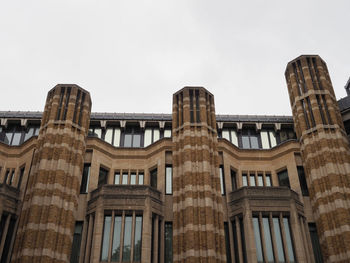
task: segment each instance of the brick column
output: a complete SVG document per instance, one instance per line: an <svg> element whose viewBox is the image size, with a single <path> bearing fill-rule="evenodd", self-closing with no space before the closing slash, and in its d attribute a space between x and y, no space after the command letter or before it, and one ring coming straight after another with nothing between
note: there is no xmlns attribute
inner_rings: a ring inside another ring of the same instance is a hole
<svg viewBox="0 0 350 263"><path fill-rule="evenodd" d="M77 207L80 183L83 166L83 156L85 152L85 141L88 131L91 107L90 93L75 85L56 85L48 94L42 120L35 154L22 210L12 258L12 262L69 262L75 223L74 212Z"/></svg>
<svg viewBox="0 0 350 263"><path fill-rule="evenodd" d="M326 262L350 262L350 164L349 145L341 118L337 102L325 62L318 56L301 56L288 63L285 74L288 87L296 132L301 144L301 151L306 173L306 177L310 191L310 198L320 239L323 256Z"/></svg>
<svg viewBox="0 0 350 263"><path fill-rule="evenodd" d="M222 198L220 190L219 165L217 146L217 136L214 100L213 95L204 89L196 87L187 87L173 95L173 141L175 145L173 152L173 201L174 222L173 239L174 262L190 263L199 262L226 262L225 247Z"/></svg>

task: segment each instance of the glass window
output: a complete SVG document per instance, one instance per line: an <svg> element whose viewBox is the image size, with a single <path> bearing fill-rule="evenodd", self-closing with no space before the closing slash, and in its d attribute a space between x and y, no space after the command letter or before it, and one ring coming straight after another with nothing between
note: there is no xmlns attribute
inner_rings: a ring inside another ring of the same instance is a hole
<svg viewBox="0 0 350 263"><path fill-rule="evenodd" d="M160 132L158 128L155 128L153 131L153 142L157 141L158 139L159 141L160 136Z"/></svg>
<svg viewBox="0 0 350 263"><path fill-rule="evenodd" d="M119 185L120 183L120 172L115 172L114 179L114 184Z"/></svg>
<svg viewBox="0 0 350 263"><path fill-rule="evenodd" d="M97 136L99 138L103 137L102 136L102 132L101 128L95 128L94 131L95 136Z"/></svg>
<svg viewBox="0 0 350 263"><path fill-rule="evenodd" d="M131 147L132 143L132 135L130 134L125 134L124 139L124 147Z"/></svg>
<svg viewBox="0 0 350 263"><path fill-rule="evenodd" d="M238 141L237 132L235 130L231 130L231 140L232 144L233 144L238 147Z"/></svg>
<svg viewBox="0 0 350 263"><path fill-rule="evenodd" d="M141 132L140 128L135 126L131 126L131 127L126 128L124 132L122 137L124 138L122 144L123 147L141 147Z"/></svg>
<svg viewBox="0 0 350 263"><path fill-rule="evenodd" d="M123 173L122 179L122 183L123 185L127 185L128 183L128 173Z"/></svg>
<svg viewBox="0 0 350 263"><path fill-rule="evenodd" d="M247 174L242 174L242 182L243 186L248 186Z"/></svg>
<svg viewBox="0 0 350 263"><path fill-rule="evenodd" d="M102 185L107 184L108 176L108 170L105 169L101 167L100 168L99 174L98 187Z"/></svg>
<svg viewBox="0 0 350 263"><path fill-rule="evenodd" d="M152 187L157 188L157 169L154 169L150 171L151 185Z"/></svg>
<svg viewBox="0 0 350 263"><path fill-rule="evenodd" d="M225 190L224 175L223 166L220 166L220 178L221 194L224 195L225 195Z"/></svg>
<svg viewBox="0 0 350 263"><path fill-rule="evenodd" d="M289 178L288 176L288 172L287 170L283 170L283 171L277 173L278 178L279 182L279 185L282 186L286 186L290 188Z"/></svg>
<svg viewBox="0 0 350 263"><path fill-rule="evenodd" d="M259 145L258 136L255 131L256 130L250 129L243 129L242 132L242 147L245 149L259 149Z"/></svg>
<svg viewBox="0 0 350 263"><path fill-rule="evenodd" d="M272 184L271 175L269 174L265 174L266 186L272 186Z"/></svg>
<svg viewBox="0 0 350 263"><path fill-rule="evenodd" d="M13 135L13 137L11 145L12 145L16 146L20 144L21 134L21 132L15 132Z"/></svg>
<svg viewBox="0 0 350 263"><path fill-rule="evenodd" d="M28 130L25 135L24 140L25 141L32 137L34 134L35 128L33 127L29 127Z"/></svg>
<svg viewBox="0 0 350 263"><path fill-rule="evenodd" d="M83 172L82 177L80 192L82 194L88 193L88 187L90 174L91 164L84 164Z"/></svg>
<svg viewBox="0 0 350 263"><path fill-rule="evenodd" d="M121 133L119 128L115 128L114 131L114 137L113 144L115 147L119 147L120 145L120 139Z"/></svg>
<svg viewBox="0 0 350 263"><path fill-rule="evenodd" d="M166 166L166 194L172 194L172 166Z"/></svg>
<svg viewBox="0 0 350 263"><path fill-rule="evenodd" d="M164 263L173 263L173 254L172 252L173 248L172 241L173 237L172 222L165 222L165 229L164 234L165 240L164 245L165 243L164 254Z"/></svg>
<svg viewBox="0 0 350 263"><path fill-rule="evenodd" d="M281 262L285 262L284 252L283 248L282 237L280 228L279 219L278 217L273 217L273 223L274 231L275 235L278 258L279 261Z"/></svg>
<svg viewBox="0 0 350 263"><path fill-rule="evenodd" d="M260 135L261 135L262 148L265 149L269 149L270 147L270 145L268 137L268 131L261 131Z"/></svg>
<svg viewBox="0 0 350 263"><path fill-rule="evenodd" d="M76 221L75 228L73 238L72 247L72 251L70 259L70 263L78 263L79 261L80 250L81 240L82 230L83 226L83 222Z"/></svg>
<svg viewBox="0 0 350 263"><path fill-rule="evenodd" d="M132 147L140 147L141 145L141 135L139 134L134 134Z"/></svg>
<svg viewBox="0 0 350 263"><path fill-rule="evenodd" d="M226 222L224 222L224 226L225 240L226 256L226 262L228 263L232 262L231 257L230 241L229 236L229 230L228 223Z"/></svg>
<svg viewBox="0 0 350 263"><path fill-rule="evenodd" d="M276 136L274 131L269 131L269 135L271 147L275 147L277 145Z"/></svg>
<svg viewBox="0 0 350 263"><path fill-rule="evenodd" d="M250 186L256 186L255 178L255 174L250 174Z"/></svg>
<svg viewBox="0 0 350 263"><path fill-rule="evenodd" d="M232 190L236 190L237 189L236 180L236 173L235 171L231 169L231 178Z"/></svg>
<svg viewBox="0 0 350 263"><path fill-rule="evenodd" d="M130 178L130 183L131 185L135 185L136 183L136 173L131 173Z"/></svg>
<svg viewBox="0 0 350 263"><path fill-rule="evenodd" d="M232 141L230 139L230 133L228 129L224 129L222 132L222 138L227 139L228 141Z"/></svg>
<svg viewBox="0 0 350 263"><path fill-rule="evenodd" d="M300 185L303 197L304 196L309 196L309 193L306 180L305 176L305 172L303 166L297 166L297 168L299 180Z"/></svg>
<svg viewBox="0 0 350 263"><path fill-rule="evenodd" d="M145 129L144 142L144 147L146 147L152 143L152 130L151 128L147 128Z"/></svg>
<svg viewBox="0 0 350 263"><path fill-rule="evenodd" d="M314 223L310 223L308 224L310 233L311 241L313 249L315 261L317 263L321 263L325 262L323 260L319 238L317 232L316 224Z"/></svg>
<svg viewBox="0 0 350 263"><path fill-rule="evenodd" d="M107 128L105 135L105 139L104 140L109 143L112 144L113 132L113 128Z"/></svg>
<svg viewBox="0 0 350 263"><path fill-rule="evenodd" d="M139 185L143 185L144 183L144 174L143 173L139 173L138 178L139 181L138 182Z"/></svg>
<svg viewBox="0 0 350 263"><path fill-rule="evenodd" d="M257 217L253 217L253 224L255 240L256 248L257 262L259 263L263 263L263 253L261 239L260 232L259 221Z"/></svg>
<svg viewBox="0 0 350 263"><path fill-rule="evenodd" d="M104 221L104 228L102 244L101 261L107 261L108 259L109 240L110 235L110 233L109 235L111 228L111 216L105 216Z"/></svg>
<svg viewBox="0 0 350 263"><path fill-rule="evenodd" d="M133 261L136 262L141 262L141 245L142 227L142 216L136 216L135 228L134 247L134 256Z"/></svg>
<svg viewBox="0 0 350 263"><path fill-rule="evenodd" d="M263 217L262 220L263 220L264 236L265 241L267 258L269 263L272 262L270 263L274 262L273 248L271 234L269 222L269 218L267 217Z"/></svg>
<svg viewBox="0 0 350 263"><path fill-rule="evenodd" d="M164 131L164 137L169 138L171 137L171 129L170 128L166 128Z"/></svg>
<svg viewBox="0 0 350 263"><path fill-rule="evenodd" d="M283 220L284 229L285 233L288 252L289 260L290 263L294 263L295 261L294 256L293 245L290 231L289 220L287 217L284 217Z"/></svg>
<svg viewBox="0 0 350 263"><path fill-rule="evenodd" d="M263 182L263 175L262 174L258 174L258 186L263 186L264 185Z"/></svg>
<svg viewBox="0 0 350 263"><path fill-rule="evenodd" d="M4 143L9 144L10 145L12 140L13 132L6 132L5 134Z"/></svg>
<svg viewBox="0 0 350 263"><path fill-rule="evenodd" d="M132 227L132 216L125 216L125 220L124 235L123 253L122 258L122 262L127 262L131 261L131 245Z"/></svg>
<svg viewBox="0 0 350 263"><path fill-rule="evenodd" d="M22 167L20 170L19 180L18 181L17 188L19 189L21 185L22 180L24 175L25 169L25 167ZM0 168L0 174L1 172L1 166Z"/></svg>
<svg viewBox="0 0 350 263"><path fill-rule="evenodd" d="M122 217L118 215L119 216L115 216L114 221L114 229L113 236L112 251L112 255L111 260L114 261L119 261L120 257L120 253L121 237L122 218Z"/></svg>

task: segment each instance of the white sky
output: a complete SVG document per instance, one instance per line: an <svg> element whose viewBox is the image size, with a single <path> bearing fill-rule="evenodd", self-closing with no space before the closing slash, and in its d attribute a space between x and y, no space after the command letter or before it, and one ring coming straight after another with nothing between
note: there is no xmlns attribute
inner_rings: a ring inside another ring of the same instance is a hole
<svg viewBox="0 0 350 263"><path fill-rule="evenodd" d="M203 86L214 94L217 114L254 114L291 115L284 73L287 62L302 54L319 54L327 63L338 100L346 95L344 86L350 75L350 22L349 18L350 0L295 0L291 1L275 0L216 1L212 0L147 0L80 1L76 0L22 0L0 0L0 110L43 110L47 92L58 83L74 83L91 92L94 112L146 112L171 113L173 93L185 86Z"/></svg>

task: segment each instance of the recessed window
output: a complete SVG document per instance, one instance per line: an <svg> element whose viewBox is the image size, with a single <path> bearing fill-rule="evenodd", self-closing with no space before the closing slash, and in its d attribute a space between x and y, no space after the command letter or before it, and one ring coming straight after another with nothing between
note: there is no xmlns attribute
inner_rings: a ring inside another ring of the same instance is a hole
<svg viewBox="0 0 350 263"><path fill-rule="evenodd" d="M139 172L138 177L138 183L139 185L143 185L144 183L144 173L142 172L143 173Z"/></svg>
<svg viewBox="0 0 350 263"><path fill-rule="evenodd" d="M231 169L231 180L232 190L236 190L237 188L236 177L236 173L235 171Z"/></svg>
<svg viewBox="0 0 350 263"><path fill-rule="evenodd" d="M258 186L264 186L263 179L263 174L258 174L257 178L258 180Z"/></svg>
<svg viewBox="0 0 350 263"><path fill-rule="evenodd" d="M83 222L77 221L75 225L74 233L73 238L72 247L72 251L70 259L70 263L78 263L79 261L80 250L82 234L83 224Z"/></svg>
<svg viewBox="0 0 350 263"><path fill-rule="evenodd" d="M256 186L255 178L255 174L250 174L250 186Z"/></svg>
<svg viewBox="0 0 350 263"><path fill-rule="evenodd" d="M265 178L266 186L272 186L271 174L265 174Z"/></svg>
<svg viewBox="0 0 350 263"><path fill-rule="evenodd" d="M263 130L260 132L262 147L264 149L269 149L276 146L277 145L275 133L273 130Z"/></svg>
<svg viewBox="0 0 350 263"><path fill-rule="evenodd" d="M120 145L120 134L121 136L120 128L116 127L108 127L106 130L104 137L104 140L109 143L116 147L119 147Z"/></svg>
<svg viewBox="0 0 350 263"><path fill-rule="evenodd" d="M144 138L144 147L146 147L151 144L159 140L160 136L160 132L159 128L151 127L145 129Z"/></svg>
<svg viewBox="0 0 350 263"><path fill-rule="evenodd" d="M88 188L90 173L91 165L89 162L88 164L84 164L84 166L83 171L81 184L80 191L81 194L85 194L88 193Z"/></svg>
<svg viewBox="0 0 350 263"><path fill-rule="evenodd" d="M164 193L168 194L172 194L172 167L171 165L167 165L166 168L166 179L165 177L166 181L166 192Z"/></svg>
<svg viewBox="0 0 350 263"><path fill-rule="evenodd" d="M101 185L107 184L108 177L108 173L109 171L101 167L100 166L99 174L98 187L103 186Z"/></svg>
<svg viewBox="0 0 350 263"><path fill-rule="evenodd" d="M277 173L279 184L279 186L288 186L286 187L290 188L290 184L289 180L288 173L287 169L284 170Z"/></svg>
<svg viewBox="0 0 350 263"><path fill-rule="evenodd" d="M222 138L226 139L236 146L238 147L238 139L236 129L235 131L232 127L231 129L226 128L222 130Z"/></svg>
<svg viewBox="0 0 350 263"><path fill-rule="evenodd" d="M304 196L309 196L309 193L306 180L305 175L304 167L302 166L297 166L297 168L299 180L300 185L303 197Z"/></svg>
<svg viewBox="0 0 350 263"><path fill-rule="evenodd" d="M150 171L151 187L156 188L157 188L157 169L154 169Z"/></svg>
<svg viewBox="0 0 350 263"><path fill-rule="evenodd" d="M243 173L242 176L242 185L244 186L248 186L248 181L247 174Z"/></svg>
<svg viewBox="0 0 350 263"><path fill-rule="evenodd" d="M122 141L121 146L124 147L131 147L136 148L141 147L141 132L140 128L135 126L131 126L126 128L122 135Z"/></svg>
<svg viewBox="0 0 350 263"><path fill-rule="evenodd" d="M136 173L131 173L130 176L130 183L131 185L135 185L136 183Z"/></svg>
<svg viewBox="0 0 350 263"><path fill-rule="evenodd" d="M165 245L164 252L164 262L167 263L173 263L173 252L172 254L173 248L173 242L172 244L173 236L173 229L172 222L165 222L164 227L164 240L165 238L164 247Z"/></svg>
<svg viewBox="0 0 350 263"><path fill-rule="evenodd" d="M127 185L128 183L128 172L123 172L122 179L122 183L123 185Z"/></svg>
<svg viewBox="0 0 350 263"><path fill-rule="evenodd" d="M119 185L120 183L120 173L118 170L116 173L115 171L114 178L114 183L115 185Z"/></svg>
<svg viewBox="0 0 350 263"><path fill-rule="evenodd" d="M219 173L220 171L220 178L221 194L224 195L225 195L225 189L224 174L224 170L223 166L220 166Z"/></svg>
<svg viewBox="0 0 350 263"><path fill-rule="evenodd" d="M253 129L243 129L242 132L242 148L247 149L259 149L259 143L258 136L255 130Z"/></svg>

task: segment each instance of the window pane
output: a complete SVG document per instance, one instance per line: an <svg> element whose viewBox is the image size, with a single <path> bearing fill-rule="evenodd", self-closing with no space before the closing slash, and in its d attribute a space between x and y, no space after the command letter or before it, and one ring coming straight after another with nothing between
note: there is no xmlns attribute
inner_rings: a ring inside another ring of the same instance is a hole
<svg viewBox="0 0 350 263"><path fill-rule="evenodd" d="M34 135L34 130L36 130L32 127L30 127L28 131L25 135L24 141L28 140L30 138Z"/></svg>
<svg viewBox="0 0 350 263"><path fill-rule="evenodd" d="M136 216L135 229L134 254L134 262L140 262L141 260L141 248L142 226L142 216Z"/></svg>
<svg viewBox="0 0 350 263"><path fill-rule="evenodd" d="M288 218L284 217L283 219L283 223L286 237L286 241L288 250L288 256L290 263L294 263L295 262L294 257L293 245L291 236L289 222Z"/></svg>
<svg viewBox="0 0 350 263"><path fill-rule="evenodd" d="M70 259L70 263L78 263L79 261L80 250L81 240L82 229L83 223L81 222L76 222L75 227L73 238L72 246L72 250Z"/></svg>
<svg viewBox="0 0 350 263"><path fill-rule="evenodd" d="M145 129L144 142L144 147L146 147L152 143L152 129L148 128Z"/></svg>
<svg viewBox="0 0 350 263"><path fill-rule="evenodd" d="M220 180L221 190L221 194L224 195L225 193L224 180L224 176L223 167L220 167Z"/></svg>
<svg viewBox="0 0 350 263"><path fill-rule="evenodd" d="M278 173L277 173L280 187L281 186L286 186L290 188L290 185L288 175L288 171L286 170L284 170L282 171Z"/></svg>
<svg viewBox="0 0 350 263"><path fill-rule="evenodd" d="M99 174L98 187L102 185L107 184L108 175L108 171L105 169L101 167L100 168Z"/></svg>
<svg viewBox="0 0 350 263"><path fill-rule="evenodd" d="M141 146L140 142L141 144L141 135L139 134L134 134L133 139L133 147L139 147Z"/></svg>
<svg viewBox="0 0 350 263"><path fill-rule="evenodd" d="M11 143L13 132L6 132L5 134L4 143L9 144Z"/></svg>
<svg viewBox="0 0 350 263"><path fill-rule="evenodd" d="M20 144L21 134L20 132L15 132L13 138L11 146L12 145L13 145L15 146Z"/></svg>
<svg viewBox="0 0 350 263"><path fill-rule="evenodd" d="M260 136L261 134L262 148L265 149L269 149L270 147L269 141L268 138L268 132L266 131L261 131Z"/></svg>
<svg viewBox="0 0 350 263"><path fill-rule="evenodd" d="M109 241L110 234L111 220L111 216L105 216L104 225L104 229L102 243L103 241L102 246L101 261L107 261L108 257Z"/></svg>
<svg viewBox="0 0 350 263"><path fill-rule="evenodd" d="M132 135L130 134L125 134L124 139L124 147L131 147Z"/></svg>
<svg viewBox="0 0 350 263"><path fill-rule="evenodd" d="M258 174L258 186L263 186L263 175L262 174Z"/></svg>
<svg viewBox="0 0 350 263"><path fill-rule="evenodd" d="M231 141L230 138L229 130L225 129L222 131L222 138L227 139L229 141Z"/></svg>
<svg viewBox="0 0 350 263"><path fill-rule="evenodd" d="M157 169L155 169L150 172L151 181L151 185L152 187L157 188Z"/></svg>
<svg viewBox="0 0 350 263"><path fill-rule="evenodd" d="M231 170L231 178L232 190L233 190L237 189L236 182L236 172L233 170Z"/></svg>
<svg viewBox="0 0 350 263"><path fill-rule="evenodd" d="M257 149L259 148L258 139L256 135L250 137L251 143L251 148L253 149Z"/></svg>
<svg viewBox="0 0 350 263"><path fill-rule="evenodd" d="M133 172L130 176L130 183L131 185L135 185L136 183L136 174L134 173Z"/></svg>
<svg viewBox="0 0 350 263"><path fill-rule="evenodd" d="M95 128L94 132L97 137L100 138L101 138L102 132L100 128Z"/></svg>
<svg viewBox="0 0 350 263"><path fill-rule="evenodd" d="M120 255L120 247L121 235L122 217L120 216L115 216L114 227L113 239L112 248L112 258L111 256L112 261L119 261Z"/></svg>
<svg viewBox="0 0 350 263"><path fill-rule="evenodd" d="M127 173L123 173L122 182L123 186L124 185L128 184L128 174Z"/></svg>
<svg viewBox="0 0 350 263"><path fill-rule="evenodd" d="M249 149L250 148L249 137L247 136L242 136L242 145L244 149Z"/></svg>
<svg viewBox="0 0 350 263"><path fill-rule="evenodd" d="M269 222L269 218L267 217L263 217L263 223L264 235L266 247L266 251L268 262L269 263L273 263L274 261L273 249L272 242L270 227Z"/></svg>
<svg viewBox="0 0 350 263"><path fill-rule="evenodd" d="M269 131L271 146L271 147L275 147L277 144L276 139L275 132L271 131Z"/></svg>
<svg viewBox="0 0 350 263"><path fill-rule="evenodd" d="M131 259L131 243L132 225L132 216L125 216L124 238L123 251L122 262L129 262Z"/></svg>
<svg viewBox="0 0 350 263"><path fill-rule="evenodd" d="M166 194L172 194L172 167L168 166L166 168Z"/></svg>
<svg viewBox="0 0 350 263"><path fill-rule="evenodd" d="M119 147L120 145L120 133L121 135L120 130L119 128L115 128L114 133L114 139L113 144L115 147Z"/></svg>
<svg viewBox="0 0 350 263"><path fill-rule="evenodd" d="M139 173L139 177L138 175L139 179L138 177L139 181L138 184L141 185L145 184L144 183L144 174L143 173Z"/></svg>
<svg viewBox="0 0 350 263"><path fill-rule="evenodd" d="M169 138L171 137L171 129L165 129L164 132L164 137Z"/></svg>
<svg viewBox="0 0 350 263"><path fill-rule="evenodd" d="M160 136L160 132L159 129L154 129L153 132L153 142L157 142L155 141L159 140Z"/></svg>
<svg viewBox="0 0 350 263"><path fill-rule="evenodd" d="M225 240L226 256L226 262L228 263L232 262L231 257L230 241L229 236L229 230L228 223L226 222L224 222L224 226Z"/></svg>
<svg viewBox="0 0 350 263"><path fill-rule="evenodd" d="M80 193L87 193L88 191L88 187L90 174L90 170L91 164L84 164L82 179L80 191Z"/></svg>
<svg viewBox="0 0 350 263"><path fill-rule="evenodd" d="M116 172L114 176L114 184L118 185L119 183L120 185L120 173L118 172Z"/></svg>
<svg viewBox="0 0 350 263"><path fill-rule="evenodd" d="M112 143L113 129L114 128L108 128L106 131L105 137L105 141L111 144Z"/></svg>
<svg viewBox="0 0 350 263"><path fill-rule="evenodd" d="M274 231L275 235L278 258L279 261L281 262L285 262L285 260L283 248L282 238L280 229L279 218L275 217L274 216L273 221Z"/></svg>
<svg viewBox="0 0 350 263"><path fill-rule="evenodd" d="M298 166L297 168L299 180L302 193L303 196L309 196L309 194L307 185L306 181L305 174L303 166Z"/></svg>
<svg viewBox="0 0 350 263"><path fill-rule="evenodd" d="M35 134L35 136L39 135L40 128L38 126L35 130L34 136Z"/></svg>
<svg viewBox="0 0 350 263"><path fill-rule="evenodd" d="M164 263L171 263L173 262L173 258L172 249L173 251L172 240L173 236L172 229L172 223L170 222L165 222L165 232L164 230L165 241L164 257L165 257Z"/></svg>
<svg viewBox="0 0 350 263"><path fill-rule="evenodd" d="M233 144L238 147L238 140L236 131L232 130L231 131L231 140L232 144Z"/></svg>
<svg viewBox="0 0 350 263"><path fill-rule="evenodd" d="M243 186L248 186L247 177L247 175L245 174L242 175L242 180Z"/></svg>
<svg viewBox="0 0 350 263"><path fill-rule="evenodd" d="M266 186L272 186L271 175L270 174L266 174L265 176L266 182Z"/></svg>
<svg viewBox="0 0 350 263"><path fill-rule="evenodd" d="M257 259L258 263L262 263L263 261L263 255L261 241L260 232L259 221L257 217L253 217L254 237L255 236L256 251Z"/></svg>
<svg viewBox="0 0 350 263"><path fill-rule="evenodd" d="M318 236L317 231L316 224L314 223L309 223L308 225L309 227L310 235L313 249L315 260L316 263L323 263L323 260L321 251L321 247L320 245Z"/></svg>
<svg viewBox="0 0 350 263"><path fill-rule="evenodd" d="M250 186L256 186L255 180L255 176L256 175L252 174L250 176Z"/></svg>

